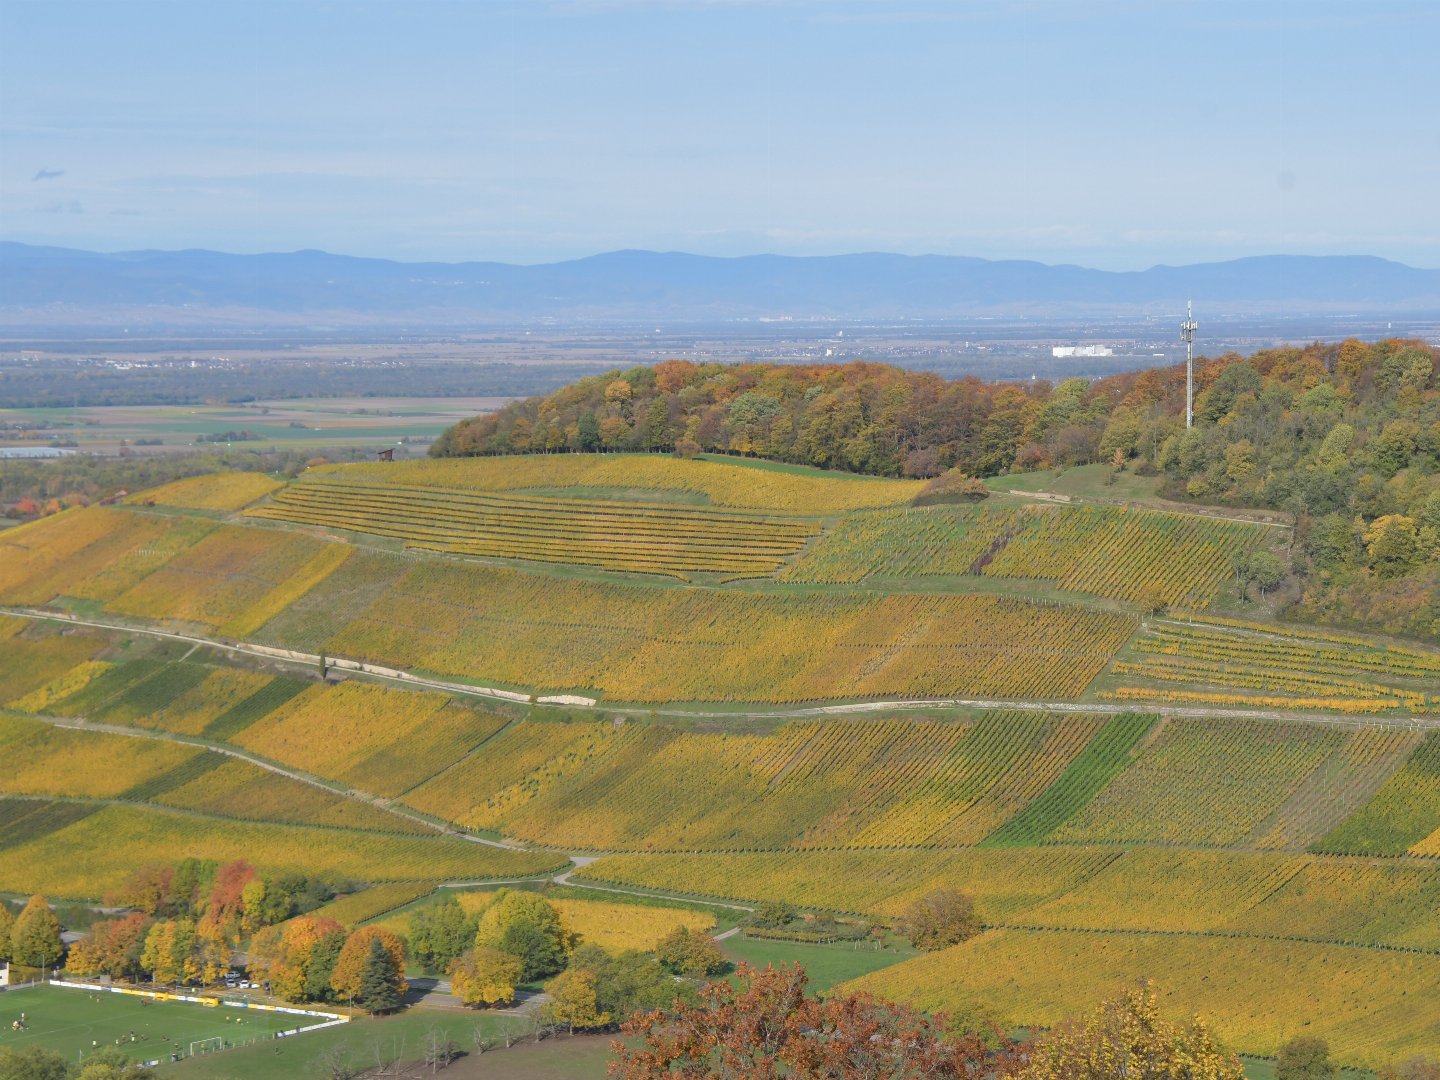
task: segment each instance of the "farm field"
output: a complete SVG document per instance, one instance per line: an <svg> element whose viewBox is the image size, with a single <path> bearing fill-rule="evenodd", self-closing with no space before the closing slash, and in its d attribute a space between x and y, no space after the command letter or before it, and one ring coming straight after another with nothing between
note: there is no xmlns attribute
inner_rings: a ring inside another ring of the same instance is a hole
<svg viewBox="0 0 1440 1080"><path fill-rule="evenodd" d="M34 424L35 439L12 438L3 445L43 445L56 438L76 441L79 452L114 453L139 439L160 439L158 447L147 452L188 449L197 445L242 446L248 449L308 449L395 446L401 438L428 442L453 423L501 406L508 399L487 397L428 398L359 397L349 398L279 400L223 405L130 405L0 409L0 422L18 429ZM211 442L217 435L243 431L255 436L239 443Z"/></svg>

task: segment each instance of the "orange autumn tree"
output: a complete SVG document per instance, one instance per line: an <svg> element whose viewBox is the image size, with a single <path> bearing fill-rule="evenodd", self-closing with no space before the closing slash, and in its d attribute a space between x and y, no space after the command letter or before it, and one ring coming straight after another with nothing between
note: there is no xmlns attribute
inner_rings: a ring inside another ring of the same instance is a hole
<svg viewBox="0 0 1440 1080"><path fill-rule="evenodd" d="M338 936L344 940L345 932L341 924L328 917L300 916L285 923L266 928L254 936L251 949L270 982L273 994L292 1001L310 1000L317 997L316 970L323 943ZM326 974L325 982L327 989L331 972Z"/></svg>
<svg viewBox="0 0 1440 1080"><path fill-rule="evenodd" d="M720 980L701 989L699 1004L637 1014L621 1028L629 1041L612 1043L611 1080L700 1080L713 1077L741 1080L861 1080L872 1077L900 1080L958 1080L981 1076L1001 1078L1015 1075L1017 1058L1014 1045L1002 1039L994 1051L977 1035L946 1038L944 1016L928 1017L911 1009L860 993L818 1000L806 995L807 977L801 965L760 970L741 963L734 981Z"/></svg>
<svg viewBox="0 0 1440 1080"><path fill-rule="evenodd" d="M392 957L396 974L395 992L402 998L408 990L408 984L403 976L406 964L406 952L404 943L397 935L380 927L371 926L358 929L350 935L340 953L331 976L330 984L338 999L351 1002L360 994L366 963L370 953L371 942L377 939Z"/></svg>
<svg viewBox="0 0 1440 1080"><path fill-rule="evenodd" d="M113 977L134 978L141 973L140 958L152 920L142 912L134 912L116 919L98 921L92 927L90 933L72 946L67 957L67 970L73 974L86 975L106 974Z"/></svg>

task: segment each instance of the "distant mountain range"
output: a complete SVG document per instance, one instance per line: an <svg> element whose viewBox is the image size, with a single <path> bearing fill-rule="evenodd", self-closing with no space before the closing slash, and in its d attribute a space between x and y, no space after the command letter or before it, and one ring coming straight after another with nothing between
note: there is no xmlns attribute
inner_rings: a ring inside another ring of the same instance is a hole
<svg viewBox="0 0 1440 1080"><path fill-rule="evenodd" d="M0 325L117 324L481 326L547 319L604 322L706 322L751 318L930 319L1004 315L1090 316L1175 312L1192 296L1209 312L1237 314L1440 312L1440 270L1419 269L1369 256L1267 256L1131 272L1115 272L1026 261L874 253L817 257L762 255L734 258L624 250L563 262L525 266L491 262L409 263L305 251L280 254L236 255L201 250L101 253L0 241Z"/></svg>

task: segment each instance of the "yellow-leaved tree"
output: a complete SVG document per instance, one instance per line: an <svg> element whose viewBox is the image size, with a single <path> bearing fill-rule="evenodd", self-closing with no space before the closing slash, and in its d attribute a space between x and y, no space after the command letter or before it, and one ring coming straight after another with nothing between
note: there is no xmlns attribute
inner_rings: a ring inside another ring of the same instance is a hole
<svg viewBox="0 0 1440 1080"><path fill-rule="evenodd" d="M521 980L523 968L521 959L510 953L494 948L479 946L465 952L450 965L449 974L453 994L467 1005L507 1005L513 1002L516 984Z"/></svg>
<svg viewBox="0 0 1440 1080"><path fill-rule="evenodd" d="M592 971L572 969L563 972L545 985L552 1000L543 1007L542 1016L551 1023L567 1026L572 1035L577 1030L592 1030L604 1027L611 1022L610 1014L599 1009L596 978Z"/></svg>
<svg viewBox="0 0 1440 1080"><path fill-rule="evenodd" d="M1021 1074L1021 1080L1113 1080L1116 1076L1134 1080L1243 1080L1244 1072L1238 1058L1219 1044L1202 1021L1196 1019L1187 1024L1176 1024L1161 1016L1155 993L1144 984L1105 1000L1093 1013L1071 1020L1036 1041L1030 1063Z"/></svg>

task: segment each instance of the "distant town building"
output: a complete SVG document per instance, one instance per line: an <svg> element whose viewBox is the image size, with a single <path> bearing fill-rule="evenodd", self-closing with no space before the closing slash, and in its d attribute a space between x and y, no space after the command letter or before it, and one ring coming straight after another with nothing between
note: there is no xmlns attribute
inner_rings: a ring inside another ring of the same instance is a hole
<svg viewBox="0 0 1440 1080"><path fill-rule="evenodd" d="M1085 346L1060 346L1052 347L1052 356L1056 358L1077 357L1108 357L1114 355L1114 351L1111 347L1096 345L1087 345Z"/></svg>

